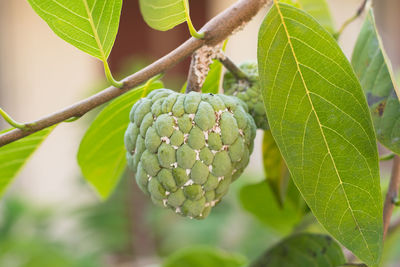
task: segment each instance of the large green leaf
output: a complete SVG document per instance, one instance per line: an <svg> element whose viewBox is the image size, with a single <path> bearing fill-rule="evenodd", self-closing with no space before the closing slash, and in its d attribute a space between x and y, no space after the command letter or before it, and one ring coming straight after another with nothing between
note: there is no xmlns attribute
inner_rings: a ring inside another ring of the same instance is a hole
<svg viewBox="0 0 400 267"><path fill-rule="evenodd" d="M340 246L332 239L329 236L316 234L310 234L306 233L292 236L282 241L270 249L258 259L249 266L252 267L308 267L312 266L317 267L338 266L344 264L346 261Z"/></svg>
<svg viewBox="0 0 400 267"><path fill-rule="evenodd" d="M185 0L139 0L140 8L142 14L144 19L149 26L157 30L164 31L171 29L180 24L186 21Z"/></svg>
<svg viewBox="0 0 400 267"><path fill-rule="evenodd" d="M17 174L33 153L39 146L42 142L49 134L54 127L51 127L38 132L19 140L4 146L0 148L0 195L3 194L7 186ZM10 130L0 131L0 135L1 134Z"/></svg>
<svg viewBox="0 0 400 267"><path fill-rule="evenodd" d="M400 103L396 92L399 92L393 75L392 74L390 63L387 59L375 25L374 15L371 8L366 17L355 47L352 58L352 64L359 79L366 95L372 116L378 140L389 149L400 154Z"/></svg>
<svg viewBox="0 0 400 267"><path fill-rule="evenodd" d="M228 253L215 248L209 247L202 247L193 247L181 250L173 254L166 259L162 266L165 267L230 267L238 267L242 266L246 263L246 259L242 255Z"/></svg>
<svg viewBox="0 0 400 267"><path fill-rule="evenodd" d="M382 200L379 179L378 156L375 136L371 118L364 94L351 66L333 37L314 19L304 12L292 6L275 2L263 23L259 33L258 56L260 78L264 102L274 138L286 162L292 177L311 210L322 225L340 242L369 265L376 265L379 261L382 249Z"/></svg>
<svg viewBox="0 0 400 267"><path fill-rule="evenodd" d="M280 205L283 204L289 179L290 179L289 173L285 162L284 161L277 145L270 130L264 132L263 145L262 147L263 155L264 173L265 171L266 178L276 198Z"/></svg>
<svg viewBox="0 0 400 267"><path fill-rule="evenodd" d="M335 33L335 29L332 16L328 5L326 1L327 0L280 0L280 2L290 4L305 11L315 18L322 26L331 33Z"/></svg>
<svg viewBox="0 0 400 267"><path fill-rule="evenodd" d="M124 145L124 133L129 123L129 113L134 103L149 92L153 90L162 88L163 84L158 80L148 86L144 86L134 89L111 102L96 118L90 126L81 142L78 153L78 162L85 178L97 191L102 198L106 198L112 193L120 178L126 166L126 151Z"/></svg>
<svg viewBox="0 0 400 267"><path fill-rule="evenodd" d="M269 185L266 181L264 181L257 184L247 185L241 188L239 197L242 207L254 216L264 224L283 234L287 234L291 232L293 228L300 220L304 211L302 207L298 207L297 203L294 203L290 200L284 202L284 204L280 205L277 200Z"/></svg>
<svg viewBox="0 0 400 267"><path fill-rule="evenodd" d="M50 27L58 36L83 51L103 61L107 59L113 46L118 29L122 4L122 0L104 0L100 1L96 0L28 0L31 6L42 19L45 20Z"/></svg>

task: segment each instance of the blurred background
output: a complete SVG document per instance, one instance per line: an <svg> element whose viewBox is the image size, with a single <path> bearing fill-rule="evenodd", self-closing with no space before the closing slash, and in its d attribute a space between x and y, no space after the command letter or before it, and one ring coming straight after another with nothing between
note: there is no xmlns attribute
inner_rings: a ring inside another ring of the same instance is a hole
<svg viewBox="0 0 400 267"><path fill-rule="evenodd" d="M260 148L253 153L251 163L243 177L234 183L228 195L205 221L191 221L155 207L150 202L138 189L130 173L126 174L113 196L107 202L100 202L94 191L82 178L76 159L80 140L98 110L90 113L76 123L60 124L37 151L12 184L0 202L0 267L29 266L83 266L157 266L167 256L183 248L200 245L214 247L250 260L254 258L289 232L299 218L287 215L292 211L288 206L279 216L288 217L287 224L277 225L272 218L255 218L247 212L248 208L238 200L246 194L255 195L251 186L263 179L263 172ZM0 0L0 105L19 121L31 121L69 105L106 87L101 63L58 38L24 0ZM141 18L137 0L124 0L120 28L110 59L111 67L117 78L122 78L148 64L172 50L189 37L186 25L181 25L168 32L160 32L150 29ZM400 9L400 0L380 0L375 2L375 10L380 32L393 66L397 69L400 63L400 33L398 29ZM230 38L226 53L237 63L256 59L257 30L267 10L264 10L242 31ZM191 0L190 4L193 22L199 28L208 20L232 4L235 0ZM354 14L362 0L328 0L337 27ZM167 87L176 90L182 86L188 71L189 59L169 71L164 80ZM360 18L349 26L340 38L340 43L349 58L363 20ZM400 246L393 237L391 248L384 251L389 266L400 266ZM263 203L278 208L268 188L264 188ZM390 163L384 165L382 176L387 177L390 172ZM262 134L258 133L256 147L261 147ZM0 121L0 130L8 127Z"/></svg>

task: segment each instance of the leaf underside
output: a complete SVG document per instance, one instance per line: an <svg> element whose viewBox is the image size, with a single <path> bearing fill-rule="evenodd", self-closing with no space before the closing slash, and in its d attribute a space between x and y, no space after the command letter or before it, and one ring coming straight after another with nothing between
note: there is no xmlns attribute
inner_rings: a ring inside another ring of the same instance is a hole
<svg viewBox="0 0 400 267"><path fill-rule="evenodd" d="M122 0L28 0L28 1L37 14L42 18L59 37L73 45L79 49L103 61L107 59L113 46L119 26L119 21L122 5Z"/></svg>
<svg viewBox="0 0 400 267"><path fill-rule="evenodd" d="M101 112L92 123L81 142L77 157L82 172L85 178L96 190L102 198L106 198L112 193L125 169L126 165L126 152L124 144L124 134L129 122L129 113L134 103L152 90L163 88L162 82L158 81L151 84L147 91L143 86L135 89L119 97L112 102L105 108Z"/></svg>
<svg viewBox="0 0 400 267"><path fill-rule="evenodd" d="M50 133L54 127L51 127L44 130L38 132L19 140L4 146L0 148L0 197L3 193L12 180L18 173L29 158ZM0 134L9 131L8 130L4 131L0 131Z"/></svg>
<svg viewBox="0 0 400 267"><path fill-rule="evenodd" d="M371 118L366 101L358 81L349 63L333 37L309 15L298 9L288 5L275 3L268 14L260 29L258 51L259 70L264 101L272 133L286 162L292 177L296 185L319 222L339 241L367 264L374 265L379 262L382 248L382 199L380 190L377 148Z"/></svg>
<svg viewBox="0 0 400 267"><path fill-rule="evenodd" d="M363 88L368 101L377 137L380 142L389 149L400 155L400 103L396 92L397 86L391 71L391 65L385 56L384 48L381 43L380 38L375 25L375 21L372 8L367 15L352 55L352 64Z"/></svg>
<svg viewBox="0 0 400 267"><path fill-rule="evenodd" d="M186 14L184 2L186 0L139 0L140 8L143 17L145 21L151 28L162 31L166 31L173 28L178 25L186 21Z"/></svg>
<svg viewBox="0 0 400 267"><path fill-rule="evenodd" d="M312 266L317 267L338 266L345 263L345 259L340 246L333 240L329 236L316 234L298 234L285 239L270 249L256 261L249 266L252 267L307 267Z"/></svg>

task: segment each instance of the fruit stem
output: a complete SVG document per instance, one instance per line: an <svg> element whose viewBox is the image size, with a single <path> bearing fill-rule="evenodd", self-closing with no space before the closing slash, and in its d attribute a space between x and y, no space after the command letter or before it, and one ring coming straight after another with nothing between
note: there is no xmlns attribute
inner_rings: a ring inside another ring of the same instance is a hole
<svg viewBox="0 0 400 267"><path fill-rule="evenodd" d="M245 80L249 82L250 82L250 80L248 76L230 59L225 55L223 57L219 58L219 60L225 67L227 69L232 73L237 80Z"/></svg>

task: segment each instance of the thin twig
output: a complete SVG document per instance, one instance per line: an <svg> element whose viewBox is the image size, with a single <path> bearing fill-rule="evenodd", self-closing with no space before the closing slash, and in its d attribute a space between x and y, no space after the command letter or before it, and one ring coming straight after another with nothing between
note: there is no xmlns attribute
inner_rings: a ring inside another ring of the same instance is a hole
<svg viewBox="0 0 400 267"><path fill-rule="evenodd" d="M334 35L336 38L337 39L338 39L345 29L345 28L359 17L360 17L363 12L364 11L366 6L369 1L370 0L364 0L360 6L357 10L357 12L350 18L345 21L341 27Z"/></svg>
<svg viewBox="0 0 400 267"><path fill-rule="evenodd" d="M154 76L169 69L190 55L199 48L205 45L214 46L220 43L252 18L267 4L268 0L240 0L208 22L200 31L205 33L204 39L197 39L192 37L180 46L165 56L143 69L123 80L124 84L123 88L110 87L90 97L72 105L64 109L51 114L29 124L32 125L31 130L27 131L16 129L0 135L0 147L29 135L33 133L56 124L64 121L72 117L80 117L95 108L123 94Z"/></svg>
<svg viewBox="0 0 400 267"><path fill-rule="evenodd" d="M384 206L383 214L384 232L384 238L385 238L389 228L391 216L392 216L393 210L395 206L395 200L397 199L400 185L400 158L397 154L394 158L391 177L388 190L385 201Z"/></svg>
<svg viewBox="0 0 400 267"><path fill-rule="evenodd" d="M237 80L245 80L249 81L248 76L233 62L230 58L225 55L224 56L219 58L219 60L225 67L227 69L232 73Z"/></svg>

